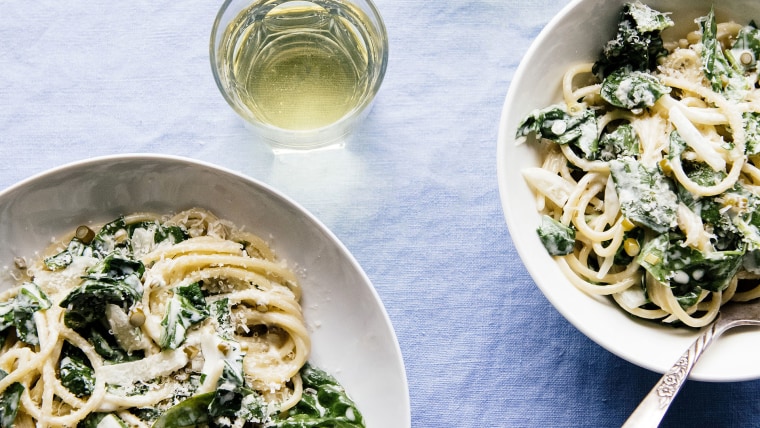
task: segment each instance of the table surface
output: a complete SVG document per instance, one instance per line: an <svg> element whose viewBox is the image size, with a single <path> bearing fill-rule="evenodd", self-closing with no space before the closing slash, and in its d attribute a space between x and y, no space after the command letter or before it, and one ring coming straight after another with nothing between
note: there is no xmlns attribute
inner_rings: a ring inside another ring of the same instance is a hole
<svg viewBox="0 0 760 428"><path fill-rule="evenodd" d="M297 201L327 225L354 255L375 285L397 333L408 377L413 427L473 426L619 426L660 376L628 363L595 344L569 324L546 300L522 265L506 227L499 200L496 172L497 129L503 100L520 59L544 25L568 2L561 0L444 0L436 2L376 0L389 32L390 53L387 74L374 106L352 143L342 149L301 154L276 154L251 136L220 95L211 76L207 42L219 2L188 0L177 2L33 2L0 0L0 189L54 166L95 156L139 152L180 155L221 165L269 184ZM760 382L708 383L689 381L674 403L662 426L760 426Z"/></svg>

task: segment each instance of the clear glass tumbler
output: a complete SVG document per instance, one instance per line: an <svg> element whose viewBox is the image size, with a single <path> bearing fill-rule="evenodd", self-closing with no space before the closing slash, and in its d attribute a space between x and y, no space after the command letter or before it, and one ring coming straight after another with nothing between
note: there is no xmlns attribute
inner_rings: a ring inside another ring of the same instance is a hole
<svg viewBox="0 0 760 428"><path fill-rule="evenodd" d="M369 111L383 80L388 60L388 41L385 26L374 4L369 0L226 0L219 11L213 26L210 43L210 59L215 80L224 98L255 132L275 148L301 150L342 144Z"/></svg>

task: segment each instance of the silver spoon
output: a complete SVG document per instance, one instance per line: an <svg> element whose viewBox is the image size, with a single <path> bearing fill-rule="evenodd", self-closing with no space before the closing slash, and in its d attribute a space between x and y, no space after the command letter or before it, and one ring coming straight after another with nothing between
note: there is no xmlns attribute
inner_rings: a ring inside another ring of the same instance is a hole
<svg viewBox="0 0 760 428"><path fill-rule="evenodd" d="M645 397L623 425L624 428L639 427L657 427L677 394L687 379L691 371L702 354L713 341L726 331L734 327L746 325L760 325L760 299L750 303L731 303L722 307L715 321L707 327L672 367L666 372L649 393Z"/></svg>

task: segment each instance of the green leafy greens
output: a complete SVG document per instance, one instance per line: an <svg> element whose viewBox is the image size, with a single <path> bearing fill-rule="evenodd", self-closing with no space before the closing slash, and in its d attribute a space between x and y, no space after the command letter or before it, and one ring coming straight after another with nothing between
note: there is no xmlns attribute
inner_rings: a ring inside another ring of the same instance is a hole
<svg viewBox="0 0 760 428"><path fill-rule="evenodd" d="M668 53L664 47L660 32L673 25L673 21L665 14L654 10L640 3L626 3L622 11L615 37L605 45L600 59L594 63L592 71L602 80L617 70L622 68L631 71L650 71L656 68L658 59Z"/></svg>
<svg viewBox="0 0 760 428"><path fill-rule="evenodd" d="M74 329L79 329L87 327L93 323L105 319L107 304L115 304L128 311L141 297L142 289L140 278L145 269L141 262L113 256L109 256L101 261L98 265L91 269L82 284L70 293L61 301L60 306L66 309L64 320L67 326Z"/></svg>
<svg viewBox="0 0 760 428"><path fill-rule="evenodd" d="M742 264L744 251L724 251L705 254L689 246L685 246L677 235L662 234L649 241L644 247L636 260L641 265L660 282L670 285L681 305L685 308L695 304L702 290L720 291L726 288Z"/></svg>
<svg viewBox="0 0 760 428"><path fill-rule="evenodd" d="M575 243L575 231L570 227L566 226L559 222L548 216L544 215L542 218L542 222L537 231L540 239L542 243L550 255L563 255L570 254L573 250Z"/></svg>
<svg viewBox="0 0 760 428"><path fill-rule="evenodd" d="M658 79L648 73L637 71L630 71L626 69L618 69L605 78L602 84L601 91L601 97L612 105L618 107L630 110L643 108L653 106L660 97L670 92L671 89L660 83Z"/></svg>
<svg viewBox="0 0 760 428"><path fill-rule="evenodd" d="M36 325L33 318L36 312L46 309L51 306L51 303L46 295L41 291L37 285L32 282L28 282L23 284L17 296L13 299L6 302L0 303L0 332L4 332L11 327L15 328L16 334L20 340L30 345L39 345L39 339Z"/></svg>
<svg viewBox="0 0 760 428"><path fill-rule="evenodd" d="M8 428L13 427L19 407L21 396L24 390L24 386L18 382L14 382L0 394L0 428ZM8 373L0 369L0 380L6 377Z"/></svg>
<svg viewBox="0 0 760 428"><path fill-rule="evenodd" d="M633 222L645 226L654 231L664 233L677 224L677 213L678 201L672 182L663 175L659 170L647 167L632 157L625 157L610 161L610 173L613 179L624 215Z"/></svg>
<svg viewBox="0 0 760 428"><path fill-rule="evenodd" d="M570 115L564 107L557 105L531 112L518 126L517 137L523 137L534 134L542 138L550 139L558 144L570 144L578 148L586 159L595 159L598 155L598 148L597 127L595 113L591 110L585 110L577 114Z"/></svg>
<svg viewBox="0 0 760 428"><path fill-rule="evenodd" d="M301 401L292 409L288 413L286 417L275 421L275 426L279 428L315 428L320 427L356 428L363 427L363 417L356 407L355 403L348 397L344 389L334 378L324 371L308 364L300 371L304 387L304 395Z"/></svg>
<svg viewBox="0 0 760 428"><path fill-rule="evenodd" d="M154 422L153 428L188 427L206 424L210 426L228 426L225 421L244 416L246 420L261 423L268 427L285 428L364 428L363 416L337 380L324 371L308 363L300 370L304 391L304 395L297 405L284 414L267 417L265 411L265 404L257 397L256 393L242 386L242 380L231 365L225 366L225 374L217 391L196 395L183 401L165 412Z"/></svg>
<svg viewBox="0 0 760 428"><path fill-rule="evenodd" d="M206 305L205 299L200 288L200 284L196 282L188 285L175 288L173 297L167 304L165 315L161 322L162 332L159 342L162 349L177 349L184 340L187 329L209 317L209 311Z"/></svg>
<svg viewBox="0 0 760 428"><path fill-rule="evenodd" d="M702 30L702 40L703 48L701 52L702 67L705 75L715 92L724 93L730 98L738 99L743 97L743 95L749 88L749 83L744 76L743 70L736 67L726 58L721 45L717 38L717 24L715 19L714 8L711 8L709 14L698 21Z"/></svg>
<svg viewBox="0 0 760 428"><path fill-rule="evenodd" d="M91 394L95 385L95 381L94 370L82 351L65 341L62 356L59 363L59 375L61 380L61 384L78 397L85 397Z"/></svg>

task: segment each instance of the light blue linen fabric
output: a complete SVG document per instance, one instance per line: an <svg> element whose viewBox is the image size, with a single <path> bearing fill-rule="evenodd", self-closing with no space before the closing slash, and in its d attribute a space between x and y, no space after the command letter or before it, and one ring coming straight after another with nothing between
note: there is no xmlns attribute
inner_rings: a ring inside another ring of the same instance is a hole
<svg viewBox="0 0 760 428"><path fill-rule="evenodd" d="M375 105L353 142L344 149L297 155L274 155L267 146L254 140L220 95L212 78L208 57L209 33L219 2L194 0L174 1L76 2L3 0L0 9L0 189L51 167L89 157L128 152L151 152L187 156L227 167L268 183L297 201L330 227L356 257L380 294L396 331L404 357L409 382L413 427L618 427L660 376L617 358L588 339L561 317L541 294L519 260L501 213L496 177L496 137L501 106L511 78L533 38L567 0L471 0L376 0L387 26L390 40L390 63ZM760 381L723 384L688 382L662 426L760 426Z"/></svg>

